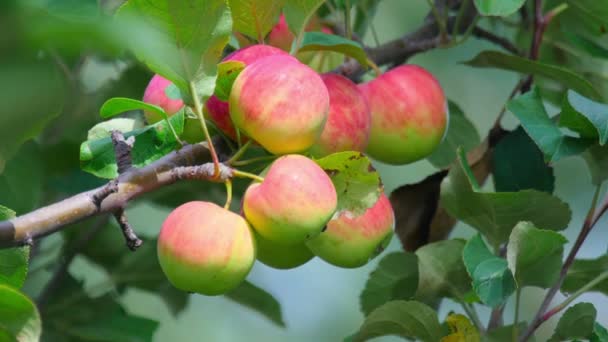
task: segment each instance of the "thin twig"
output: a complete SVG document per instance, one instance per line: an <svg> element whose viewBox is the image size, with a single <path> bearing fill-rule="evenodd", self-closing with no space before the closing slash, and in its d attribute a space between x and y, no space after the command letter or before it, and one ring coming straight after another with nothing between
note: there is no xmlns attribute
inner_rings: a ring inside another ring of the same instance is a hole
<svg viewBox="0 0 608 342"><path fill-rule="evenodd" d="M129 222L124 210L124 209L120 208L114 212L114 216L122 231L127 247L132 251L134 251L142 245L143 241L139 239Z"/></svg>
<svg viewBox="0 0 608 342"><path fill-rule="evenodd" d="M495 44L516 55L522 55L522 53L512 42L505 38L497 35L489 31L483 29L478 26L475 26L472 33L475 37L489 41Z"/></svg>
<svg viewBox="0 0 608 342"><path fill-rule="evenodd" d="M562 285L567 275L568 270L573 263L577 254L589 233L590 233L594 226L593 222L594 222L596 207L601 187L597 185L590 208L577 238L560 271L559 278L546 294L544 299L525 333L521 337L520 341L527 341L542 322L542 318L554 297Z"/></svg>

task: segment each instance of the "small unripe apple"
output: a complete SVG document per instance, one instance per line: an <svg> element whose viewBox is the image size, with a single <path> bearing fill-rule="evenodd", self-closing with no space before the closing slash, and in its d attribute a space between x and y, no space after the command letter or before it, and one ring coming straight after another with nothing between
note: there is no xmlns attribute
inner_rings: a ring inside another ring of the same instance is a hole
<svg viewBox="0 0 608 342"><path fill-rule="evenodd" d="M144 93L143 100L144 102L158 106L162 108L168 116L171 116L179 111L184 106L184 102L180 99L173 99L166 95L166 88L172 84L172 82L157 74L152 77ZM201 125L198 119L185 118L184 125L184 130L181 136L184 140L190 143L196 143L203 140L204 136ZM144 111L144 115L148 124L153 124L162 120L163 118L155 112L148 111Z"/></svg>
<svg viewBox="0 0 608 342"><path fill-rule="evenodd" d="M262 183L255 183L249 186L245 193L243 200L243 210L246 218L252 225L255 231L263 237L273 242L286 245L297 245L319 234L336 210L337 202L337 196L335 188L328 175L315 162L301 155L288 155L279 158L271 166Z"/></svg>
<svg viewBox="0 0 608 342"><path fill-rule="evenodd" d="M255 242L253 234L246 220L240 216L210 202L193 201L182 205L172 211L163 223L158 239L157 251L160 264L164 273L173 285L180 290L208 295L217 295L225 293L237 287L246 277L253 265L255 258Z"/></svg>
<svg viewBox="0 0 608 342"><path fill-rule="evenodd" d="M266 40L269 45L277 47L287 52L291 51L292 44L295 38L294 34L290 31L284 14L281 14L278 22L269 33Z"/></svg>
<svg viewBox="0 0 608 342"><path fill-rule="evenodd" d="M413 65L404 65L391 70L371 81L359 86L370 106L372 122L367 153L372 157L383 162L396 165L410 163L426 157L431 154L440 143L445 133L447 124L447 104L445 95L438 81L427 71L421 67Z"/></svg>
<svg viewBox="0 0 608 342"><path fill-rule="evenodd" d="M313 253L308 249L304 243L293 245L284 245L265 239L260 234L255 234L257 250L257 259L266 265L278 269L289 269L298 267L306 263L314 257Z"/></svg>
<svg viewBox="0 0 608 342"><path fill-rule="evenodd" d="M329 109L329 97L327 89L319 75L310 68L289 56L275 55L258 60L244 69L234 82L229 101L230 105L230 114L233 122L240 130L253 139L273 154L285 154L302 152L310 148L321 134L326 121Z"/></svg>
<svg viewBox="0 0 608 342"><path fill-rule="evenodd" d="M367 146L371 122L370 110L365 99L359 90L356 84L341 75L335 74L325 74L321 76L327 88L330 98L330 108L327 122L319 139L313 146L310 151L315 157L321 157L333 153L343 151L359 151L363 152Z"/></svg>
<svg viewBox="0 0 608 342"><path fill-rule="evenodd" d="M338 216L333 218L328 222L326 230L314 238L306 242L306 246L316 255L329 263L340 267L353 268L362 266L386 248L392 237L395 222L393 209L387 197L382 193L376 203L359 216L348 211L340 212Z"/></svg>
<svg viewBox="0 0 608 342"><path fill-rule="evenodd" d="M166 88L172 84L172 82L157 74L155 74L150 81L144 93L143 100L144 102L161 107L166 112L168 116L172 115L179 111L184 106L184 102L180 99L173 99L167 96L166 91L165 93ZM164 119L154 112L144 111L144 114L148 123L155 123Z"/></svg>
<svg viewBox="0 0 608 342"><path fill-rule="evenodd" d="M205 104L205 111L207 115L216 125L223 132L229 137L236 141L236 132L234 126L230 117L229 106L228 102L220 100L214 95L209 98ZM248 65L262 58L274 55L281 55L290 56L285 51L268 45L253 45L248 47L237 50L224 58L223 61L239 61L247 65Z"/></svg>

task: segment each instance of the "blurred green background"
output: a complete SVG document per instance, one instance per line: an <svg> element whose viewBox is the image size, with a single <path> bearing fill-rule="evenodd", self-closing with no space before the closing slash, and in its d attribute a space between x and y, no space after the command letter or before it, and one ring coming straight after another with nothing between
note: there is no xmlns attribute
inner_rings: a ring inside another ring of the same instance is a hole
<svg viewBox="0 0 608 342"><path fill-rule="evenodd" d="M121 300L129 312L160 321L160 326L155 336L155 341L339 341L357 330L363 319L359 306L359 295L369 274L374 268L378 259L359 269L339 269L314 258L310 263L293 270L278 271L257 262L248 279L274 295L281 303L287 327L281 329L256 313L222 297L207 297L193 294L186 309L175 318L159 297L139 290L128 290ZM481 136L485 136L518 79L516 74L492 69L475 70L461 63L474 57L479 51L497 48L486 42L471 38L466 43L451 49L437 49L414 57L409 62L424 66L438 78L449 98L457 103L476 126ZM573 211L573 220L566 234L572 243L591 200L592 192L588 172L581 158L571 158L560 162L555 168L556 180L556 195L568 202ZM373 24L382 43L420 26L429 9L426 0L382 0ZM85 139L87 127L75 127L68 125L71 119L62 116L53 125L51 141L57 141L57 147L66 163L78 163L78 143ZM129 207L128 214L132 224L143 236L154 236L171 208L157 205L147 201L138 201ZM82 64L85 88L81 96L89 96L118 76L118 72L133 67L128 63L108 63L100 59ZM399 167L377 164L388 193L400 185L419 181L436 170L428 162L423 161ZM91 288L105 277L102 269L78 256L69 271ZM607 247L606 240L599 237L607 231L605 218L587 240L579 256L591 258L604 253ZM524 291L521 318L531 318L542 299L541 290L528 288ZM141 97L147 79L137 77L110 92L114 96ZM592 301L598 310L598 322L608 325L608 301L600 295L587 294L580 297L579 301ZM440 310L440 321L451 310L462 312L459 306L446 300ZM37 280L28 284L31 293L48 277L48 272L44 270L35 274ZM469 237L473 231L460 223L453 233L452 237ZM79 115L90 116L86 123L100 121L95 110L79 112ZM549 334L558 318L554 318L540 328L540 334ZM511 128L517 124L511 114L506 115L504 127ZM505 316L507 322L511 322L513 306L511 302L507 306ZM386 253L400 248L398 241L394 239ZM478 306L483 320L487 320L489 312ZM76 189L81 179L77 177L69 180ZM374 40L368 35L364 40L373 47ZM82 181L84 185L95 184L86 177ZM501 32L499 27L495 34L508 36L510 32ZM46 244L53 249L53 237ZM43 161L54 160L53 156L46 156ZM492 183L490 179L485 185L490 190ZM380 338L387 341L397 338Z"/></svg>

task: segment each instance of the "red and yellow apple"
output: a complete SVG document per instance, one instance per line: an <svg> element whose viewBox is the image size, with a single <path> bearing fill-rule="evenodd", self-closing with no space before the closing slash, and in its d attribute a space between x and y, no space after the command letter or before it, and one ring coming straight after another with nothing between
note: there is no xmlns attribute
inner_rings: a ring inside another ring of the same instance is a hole
<svg viewBox="0 0 608 342"><path fill-rule="evenodd" d="M243 132L273 154L285 154L302 152L308 150L316 141L320 135L327 119L329 108L329 95L327 89L320 76L310 68L289 56L275 55L260 59L245 68L236 79L233 85L229 100L230 114L233 123Z"/></svg>
<svg viewBox="0 0 608 342"><path fill-rule="evenodd" d="M209 98L205 104L205 112L210 119L215 123L217 127L229 137L236 140L236 132L230 117L229 106L228 102L220 100L214 95ZM222 61L239 61L247 65L248 65L262 58L274 55L283 55L288 56L290 55L280 49L267 45L255 45L240 49L225 57Z"/></svg>
<svg viewBox="0 0 608 342"><path fill-rule="evenodd" d="M391 70L373 80L360 85L360 89L366 98L371 110L371 129L367 153L373 158L386 163L398 165L414 162L430 155L441 142L446 130L448 115L446 98L438 81L426 70L421 67L413 65L404 65Z"/></svg>
<svg viewBox="0 0 608 342"><path fill-rule="evenodd" d="M376 203L362 214L356 215L349 211L342 211L328 222L326 230L317 236L306 242L306 246L317 256L333 265L348 268L353 268L362 266L386 248L392 237L395 222L393 209L387 197L382 193Z"/></svg>
<svg viewBox="0 0 608 342"><path fill-rule="evenodd" d="M227 292L237 287L246 277L253 265L255 258L255 239L247 221L238 215L209 202L193 201L184 204L172 211L163 223L158 239L157 251L160 265L171 284L180 290L208 295L219 295Z"/></svg>
<svg viewBox="0 0 608 342"><path fill-rule="evenodd" d="M328 175L315 162L301 155L288 155L279 158L271 165L263 182L250 185L246 191L243 200L243 211L246 218L251 224L256 232L264 238L278 244L289 245L298 245L321 233L325 225L335 212L337 204L337 196L335 188Z"/></svg>
<svg viewBox="0 0 608 342"><path fill-rule="evenodd" d="M173 99L166 95L166 88L172 84L172 82L157 74L152 77L144 93L143 100L144 102L158 106L162 108L169 117L181 110L184 105L183 99ZM190 143L196 143L202 141L204 137L201 125L198 119L194 119L186 118L184 124L184 130L181 136L183 139ZM148 111L144 111L144 115L148 124L153 124L162 120L163 118L155 112Z"/></svg>
<svg viewBox="0 0 608 342"><path fill-rule="evenodd" d="M323 74L322 78L328 91L330 99L330 106L328 118L320 137L313 146L310 151L315 157L321 157L333 153L343 151L359 151L363 152L367 146L371 122L370 110L365 99L359 90L356 84L341 75L335 74Z"/></svg>

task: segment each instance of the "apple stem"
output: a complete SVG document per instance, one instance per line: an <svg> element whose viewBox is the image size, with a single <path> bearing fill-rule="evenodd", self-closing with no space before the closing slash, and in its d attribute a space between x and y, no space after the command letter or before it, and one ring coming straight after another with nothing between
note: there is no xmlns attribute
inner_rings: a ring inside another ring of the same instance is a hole
<svg viewBox="0 0 608 342"><path fill-rule="evenodd" d="M382 73L381 69L378 66L374 61L368 58L367 60L367 64L373 69L376 75L376 77L379 77Z"/></svg>
<svg viewBox="0 0 608 342"><path fill-rule="evenodd" d="M263 182L264 180L264 178L262 177L251 173L238 170L233 170L233 175L234 177L249 178L259 182Z"/></svg>
<svg viewBox="0 0 608 342"><path fill-rule="evenodd" d="M229 210L231 204L232 198L232 183L230 179L228 179L224 182L226 189L227 197L226 202L224 206L225 209Z"/></svg>
<svg viewBox="0 0 608 342"><path fill-rule="evenodd" d="M232 166L236 161L241 158L248 149L250 146L252 142L251 140L248 140L244 145L240 147L238 151L225 163Z"/></svg>
<svg viewBox="0 0 608 342"><path fill-rule="evenodd" d="M194 82L190 82L190 90L194 103L195 107L195 111L200 122L206 139L207 143L214 165L214 177L219 176L220 170L219 160L212 141L209 132L207 128L205 119L203 115L202 105L196 91L196 86Z"/></svg>
<svg viewBox="0 0 608 342"><path fill-rule="evenodd" d="M231 166L244 166L259 162L265 161L272 160L276 159L276 156L260 156L262 157L257 157L245 160L240 161L236 161L232 163L231 162Z"/></svg>

